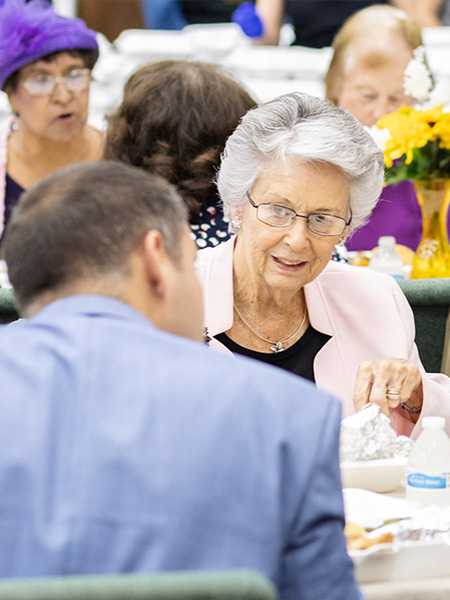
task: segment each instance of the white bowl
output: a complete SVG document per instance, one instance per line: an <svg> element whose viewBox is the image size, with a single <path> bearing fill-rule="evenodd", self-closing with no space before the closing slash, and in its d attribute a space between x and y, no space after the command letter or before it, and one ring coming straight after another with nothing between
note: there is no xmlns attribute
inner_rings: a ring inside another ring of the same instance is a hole
<svg viewBox="0 0 450 600"><path fill-rule="evenodd" d="M360 488L376 492L391 492L398 488L405 477L407 458L392 458L367 461L353 462L341 462L341 475L343 487L352 488Z"/></svg>

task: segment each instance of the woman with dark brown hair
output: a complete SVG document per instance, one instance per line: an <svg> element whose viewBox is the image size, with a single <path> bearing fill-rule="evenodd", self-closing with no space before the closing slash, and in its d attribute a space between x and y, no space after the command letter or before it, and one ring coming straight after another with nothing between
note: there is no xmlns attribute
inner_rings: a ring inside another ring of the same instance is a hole
<svg viewBox="0 0 450 600"><path fill-rule="evenodd" d="M189 211L191 225L199 247L215 246L229 237L228 222L224 220L221 204L217 195L214 180L226 139L234 130L243 115L257 105L244 88L217 65L181 60L166 60L145 65L131 76L125 86L122 103L107 119L107 128L105 158L116 159L160 175L176 185Z"/></svg>

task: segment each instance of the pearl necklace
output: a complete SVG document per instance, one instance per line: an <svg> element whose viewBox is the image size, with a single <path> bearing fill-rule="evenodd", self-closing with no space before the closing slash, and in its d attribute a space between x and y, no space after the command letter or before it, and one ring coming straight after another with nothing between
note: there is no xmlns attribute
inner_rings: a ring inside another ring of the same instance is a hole
<svg viewBox="0 0 450 600"><path fill-rule="evenodd" d="M272 341L267 339L262 336L246 321L237 308L235 304L233 304L235 310L238 315L243 322L256 336L267 343L271 344L270 350L275 353L280 352L286 350L285 344L292 340L299 333L303 326L305 322L307 313L306 306L303 317L299 327L290 337L285 340L281 341Z"/></svg>

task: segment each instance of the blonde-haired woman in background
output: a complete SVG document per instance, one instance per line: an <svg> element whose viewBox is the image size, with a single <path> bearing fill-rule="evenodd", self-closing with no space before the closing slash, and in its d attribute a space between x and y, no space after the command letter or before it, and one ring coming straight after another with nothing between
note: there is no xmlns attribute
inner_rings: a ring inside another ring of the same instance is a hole
<svg viewBox="0 0 450 600"><path fill-rule="evenodd" d="M347 109L364 125L369 127L375 125L379 118L398 109L403 105L411 105L413 100L404 93L403 86L404 72L416 48L422 45L421 30L417 22L400 9L385 5L375 5L356 13L345 22L333 41L333 54L328 71L325 77L326 97L336 105ZM415 251L420 241L422 232L421 214L412 182L404 181L398 184L384 187L380 201L373 211L367 224L358 230L345 242L348 250L370 250L377 246L379 237L383 235L394 235L398 243Z"/></svg>

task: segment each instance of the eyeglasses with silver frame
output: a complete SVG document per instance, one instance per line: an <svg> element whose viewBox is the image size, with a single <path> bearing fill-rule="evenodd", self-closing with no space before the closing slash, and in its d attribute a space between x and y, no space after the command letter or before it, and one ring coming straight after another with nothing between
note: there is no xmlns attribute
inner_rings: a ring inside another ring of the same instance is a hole
<svg viewBox="0 0 450 600"><path fill-rule="evenodd" d="M33 96L50 95L56 87L57 83L62 82L68 90L73 92L82 91L88 87L91 79L91 70L88 68L79 68L71 70L68 74L58 77L48 74L40 74L32 75L19 83Z"/></svg>
<svg viewBox="0 0 450 600"><path fill-rule="evenodd" d="M301 218L306 220L307 226L310 231L318 235L325 236L338 236L342 234L346 227L350 225L352 217L347 221L342 217L337 216L324 213L313 213L309 215L302 215L285 206L273 203L262 203L258 205L251 198L248 191L247 196L250 203L257 211L257 216L258 220L272 227L284 228L288 227L294 223L296 218Z"/></svg>

